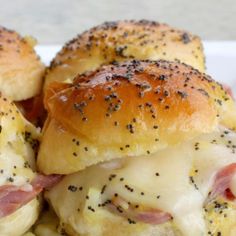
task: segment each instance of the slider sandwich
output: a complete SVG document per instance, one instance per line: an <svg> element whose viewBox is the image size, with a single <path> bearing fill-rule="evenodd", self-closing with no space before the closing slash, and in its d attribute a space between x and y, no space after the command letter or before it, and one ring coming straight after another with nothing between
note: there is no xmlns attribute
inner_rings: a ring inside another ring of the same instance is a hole
<svg viewBox="0 0 236 236"><path fill-rule="evenodd" d="M119 62L103 66L97 70L77 75L71 83L51 82L46 88L44 101L48 115L43 131L42 140L37 161L40 171L45 174L62 174L66 177L44 195L59 218L60 225L68 235L75 236L87 235L100 236L120 235L124 236L179 235L183 236L218 235L232 236L236 234L236 207L235 203L236 189L235 175L236 167L236 113L234 101L221 85L205 74L190 66L179 62L139 60L132 60L125 62Z"/></svg>
<svg viewBox="0 0 236 236"><path fill-rule="evenodd" d="M11 100L1 94L0 95L0 236L18 236L23 234L31 227L38 217L40 210L40 204L39 195L44 188L50 187L58 181L62 177L53 175L51 176L44 176L36 173L35 157L39 144L40 132L22 116L19 110Z"/></svg>

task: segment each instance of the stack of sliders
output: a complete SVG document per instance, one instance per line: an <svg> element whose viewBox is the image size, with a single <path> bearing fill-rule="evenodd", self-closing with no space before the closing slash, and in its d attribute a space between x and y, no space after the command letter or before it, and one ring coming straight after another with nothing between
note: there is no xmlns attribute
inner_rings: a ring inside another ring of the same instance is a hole
<svg viewBox="0 0 236 236"><path fill-rule="evenodd" d="M235 207L236 185L234 176L236 168L236 113L234 101L222 86L204 73L204 56L200 39L184 31L174 29L166 25L148 21L123 21L106 23L83 33L65 45L56 56L46 71L44 89L44 104L48 114L43 130L42 139L37 162L39 170L45 174L64 174L63 180L44 195L59 219L60 229L69 236L122 236L154 236L170 235L193 236L208 235L227 236L236 234L236 211Z"/></svg>
<svg viewBox="0 0 236 236"><path fill-rule="evenodd" d="M35 222L39 215L41 207L40 193L46 188L50 187L60 179L60 176L44 176L36 173L35 156L38 150L41 131L24 118L21 112L23 108L20 104L25 100L30 99L34 99L40 92L42 85L42 76L44 72L44 66L40 61L33 48L33 39L29 38L23 38L15 32L4 28L0 28L0 236L19 236L24 234ZM21 110L17 106L21 106Z"/></svg>
<svg viewBox="0 0 236 236"><path fill-rule="evenodd" d="M37 192L26 204L38 201L30 214L25 212L16 218L21 231L4 223L5 229L1 228L0 218L0 236L19 236L28 231L27 235L46 236L112 236L203 236L207 235L222 236L236 236L236 179L235 175L236 167L236 111L234 101L224 87L205 74L205 62L201 39L187 32L173 28L167 25L145 20L133 21L108 22L88 30L66 44L56 56L44 73L43 91L41 93L42 73L40 77L40 89L32 95L16 99L1 88L3 102L8 102L9 106L1 106L1 131L1 158L14 164L5 164L9 174L15 175L15 162L26 162L30 174L20 173L26 179L19 184L16 178L14 186L20 186L20 192ZM0 213L6 208L5 202L9 202L11 207L17 205L17 211L9 213L1 218L13 224L9 218L26 208L27 205L6 199L3 205L0 191ZM25 116L36 124L35 117L41 117L41 110L46 109L47 116L41 133L21 115L14 103L19 107ZM39 215L39 201L36 195L46 188L44 195L49 207L44 208L34 226L29 229ZM37 160L35 165L33 154L30 158L18 150L29 150L31 154L37 153ZM15 119L11 118L14 110L22 125L15 126ZM2 184L3 188L13 188L13 182ZM11 139L22 141L17 147ZM39 105L40 113L35 116L35 110ZM41 63L37 60L39 70L43 68ZM24 86L34 79L34 75ZM18 101L28 98L27 102Z"/></svg>

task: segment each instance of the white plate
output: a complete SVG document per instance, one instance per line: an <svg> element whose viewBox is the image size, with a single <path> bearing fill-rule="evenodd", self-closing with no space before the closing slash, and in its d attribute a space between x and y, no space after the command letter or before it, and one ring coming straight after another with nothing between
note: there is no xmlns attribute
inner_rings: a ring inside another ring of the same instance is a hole
<svg viewBox="0 0 236 236"><path fill-rule="evenodd" d="M207 73L212 76L216 80L226 84L230 86L233 90L236 95L236 41L205 41L204 46L206 57ZM36 50L41 57L44 63L48 64L58 51L60 50L61 46L59 45L40 45L36 47Z"/></svg>

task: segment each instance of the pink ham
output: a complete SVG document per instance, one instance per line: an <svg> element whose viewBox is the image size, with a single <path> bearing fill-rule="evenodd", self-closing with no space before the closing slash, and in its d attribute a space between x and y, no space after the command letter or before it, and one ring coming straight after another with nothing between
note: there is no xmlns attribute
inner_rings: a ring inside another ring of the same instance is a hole
<svg viewBox="0 0 236 236"><path fill-rule="evenodd" d="M162 211L158 209L154 209L140 210L133 206L127 203L124 199L120 197L115 197L117 198L113 199L112 203L108 205L108 208L114 213L118 214L127 218L133 221L141 222L155 225L164 223L172 219L172 217L169 213ZM128 205L128 208L122 208L122 205Z"/></svg>
<svg viewBox="0 0 236 236"><path fill-rule="evenodd" d="M150 224L155 224L153 225L160 224L164 223L172 219L171 215L169 213L161 211L161 210L156 209L152 209L152 210L140 212L136 215L136 220L139 221Z"/></svg>
<svg viewBox="0 0 236 236"><path fill-rule="evenodd" d="M9 185L1 186L0 189L0 218L8 215L14 212L21 207L29 202L33 199L45 188L49 188L53 186L61 180L62 176L58 175L50 175L48 176L38 175L32 182L29 186L19 186Z"/></svg>
<svg viewBox="0 0 236 236"><path fill-rule="evenodd" d="M234 197L231 191L230 190L230 184L233 177L236 172L236 163L232 163L234 164L230 164L220 170L216 175L212 190L209 194L207 201L207 203L216 198L217 196L222 195L229 199L230 200L232 200Z"/></svg>
<svg viewBox="0 0 236 236"><path fill-rule="evenodd" d="M36 188L37 187L41 187L43 189L47 189L52 187L56 184L61 180L63 176L61 175L47 175L49 176L43 175L37 175L35 179L33 180L31 184Z"/></svg>

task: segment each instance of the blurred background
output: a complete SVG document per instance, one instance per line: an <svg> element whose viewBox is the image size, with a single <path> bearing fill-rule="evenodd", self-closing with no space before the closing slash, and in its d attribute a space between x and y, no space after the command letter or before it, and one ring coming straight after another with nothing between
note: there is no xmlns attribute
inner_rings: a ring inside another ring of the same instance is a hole
<svg viewBox="0 0 236 236"><path fill-rule="evenodd" d="M199 35L205 40L236 40L236 0L156 0L58 0L41 0L37 1L31 0L0 0L0 24L9 28L14 29L24 35L29 34L37 38L40 44L61 44L87 29L102 22L123 19L149 19L167 23L176 27L188 30Z"/></svg>

